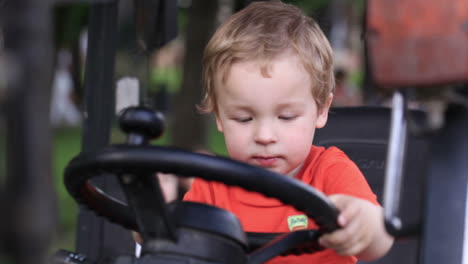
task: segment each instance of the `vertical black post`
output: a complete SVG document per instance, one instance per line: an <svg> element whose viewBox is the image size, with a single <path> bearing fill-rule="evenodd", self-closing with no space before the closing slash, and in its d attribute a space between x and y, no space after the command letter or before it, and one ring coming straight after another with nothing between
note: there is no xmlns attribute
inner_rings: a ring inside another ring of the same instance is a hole
<svg viewBox="0 0 468 264"><path fill-rule="evenodd" d="M433 157L429 164L431 164L431 169L429 174L425 209L423 213L424 224L423 229L423 238L421 245L422 263L430 264L441 263L452 263L457 264L466 263L467 253L465 249L467 242L466 235L468 231L467 220L467 198L468 176L468 139L466 131L468 131L468 109L464 106L451 106L447 112L446 117L446 124L440 134L435 138L432 151Z"/></svg>
<svg viewBox="0 0 468 264"><path fill-rule="evenodd" d="M11 263L27 264L40 263L45 263L50 244L54 234L57 216L55 195L51 170L51 136L49 116L49 108L52 76L53 44L51 37L51 13L49 1L22 0L24 1L1 1L0 12L3 33L5 57L9 58L6 69L7 89L5 101L7 156L4 205L1 218L1 223L4 227L3 248L11 259Z"/></svg>
<svg viewBox="0 0 468 264"><path fill-rule="evenodd" d="M110 140L111 129L115 114L114 70L118 29L118 1L111 1L107 3L98 3L91 6L90 13L87 54L84 86L84 112L85 118L83 126L82 152L91 152L108 145ZM76 251L84 254L92 261L98 261L102 263L109 263L115 255L132 253L134 246L130 232L99 217L85 208L80 206L78 220ZM118 188L116 179L112 177L103 177L93 182L109 194L114 194Z"/></svg>

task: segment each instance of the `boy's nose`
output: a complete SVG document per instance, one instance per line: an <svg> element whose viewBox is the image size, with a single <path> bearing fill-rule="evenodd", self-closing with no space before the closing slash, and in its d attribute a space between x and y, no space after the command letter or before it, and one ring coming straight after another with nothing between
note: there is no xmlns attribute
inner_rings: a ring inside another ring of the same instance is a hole
<svg viewBox="0 0 468 264"><path fill-rule="evenodd" d="M255 142L258 144L266 145L267 144L275 143L277 140L276 133L275 135L274 129L271 125L265 124L258 124L254 138Z"/></svg>

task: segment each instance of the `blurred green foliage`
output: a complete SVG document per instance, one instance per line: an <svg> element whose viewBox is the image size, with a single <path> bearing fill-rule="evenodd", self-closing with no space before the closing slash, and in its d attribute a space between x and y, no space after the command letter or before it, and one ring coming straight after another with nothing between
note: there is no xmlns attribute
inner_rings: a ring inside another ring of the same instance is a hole
<svg viewBox="0 0 468 264"><path fill-rule="evenodd" d="M77 3L72 5L58 5L54 8L53 12L54 16L54 21L55 43L56 47L71 47L78 39L82 30L87 23L89 10L89 5L85 3Z"/></svg>
<svg viewBox="0 0 468 264"><path fill-rule="evenodd" d="M287 0L283 1L294 5L302 9L307 14L314 16L325 9L330 1L331 0L316 0L312 1L308 0Z"/></svg>
<svg viewBox="0 0 468 264"><path fill-rule="evenodd" d="M78 154L81 148L81 129L77 127L72 128L60 128L54 130L53 145L53 171L58 201L59 217L59 225L57 229L57 239L56 243L58 247L70 250L74 248L74 235L77 217L77 206L75 202L67 192L63 182L63 173L66 165L74 156Z"/></svg>
<svg viewBox="0 0 468 264"><path fill-rule="evenodd" d="M155 67L152 71L150 77L151 88L159 87L163 86L166 87L169 93L177 93L181 85L182 71L181 69L175 66L170 67L166 66L167 67ZM156 90L151 92L157 92Z"/></svg>

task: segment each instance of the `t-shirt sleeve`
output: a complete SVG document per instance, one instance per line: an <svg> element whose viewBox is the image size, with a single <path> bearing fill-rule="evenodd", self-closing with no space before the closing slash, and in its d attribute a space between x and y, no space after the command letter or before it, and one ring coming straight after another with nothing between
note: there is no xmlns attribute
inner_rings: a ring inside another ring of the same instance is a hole
<svg viewBox="0 0 468 264"><path fill-rule="evenodd" d="M326 195L337 194L344 194L367 200L377 205L379 204L376 196L373 192L364 176L355 163L351 160L343 153L342 153L334 157L333 161L327 164L323 171L324 180L323 191Z"/></svg>

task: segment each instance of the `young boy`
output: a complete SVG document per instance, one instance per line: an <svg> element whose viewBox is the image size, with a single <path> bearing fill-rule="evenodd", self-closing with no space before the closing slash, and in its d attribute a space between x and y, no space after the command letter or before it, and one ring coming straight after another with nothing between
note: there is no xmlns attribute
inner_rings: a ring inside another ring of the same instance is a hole
<svg viewBox="0 0 468 264"><path fill-rule="evenodd" d="M226 146L231 158L270 170L307 183L328 195L340 210L338 222L342 228L332 233L323 235L318 242L328 249L317 253L297 256L277 257L267 263L355 263L358 259L370 260L383 256L391 246L394 240L384 231L382 211L360 170L345 154L336 148L327 149L311 145L315 129L323 127L327 121L328 111L333 98L334 85L332 53L329 43L317 24L295 7L278 1L255 2L231 17L216 31L206 48L203 65L206 94L200 108L206 113L214 113L218 130L224 133ZM237 215L246 231L253 232L289 232L295 230L316 227L312 220L292 221L305 218L304 214L271 198L236 187L196 179L183 199L187 200L208 203L228 210ZM298 226L292 222L307 223Z"/></svg>

